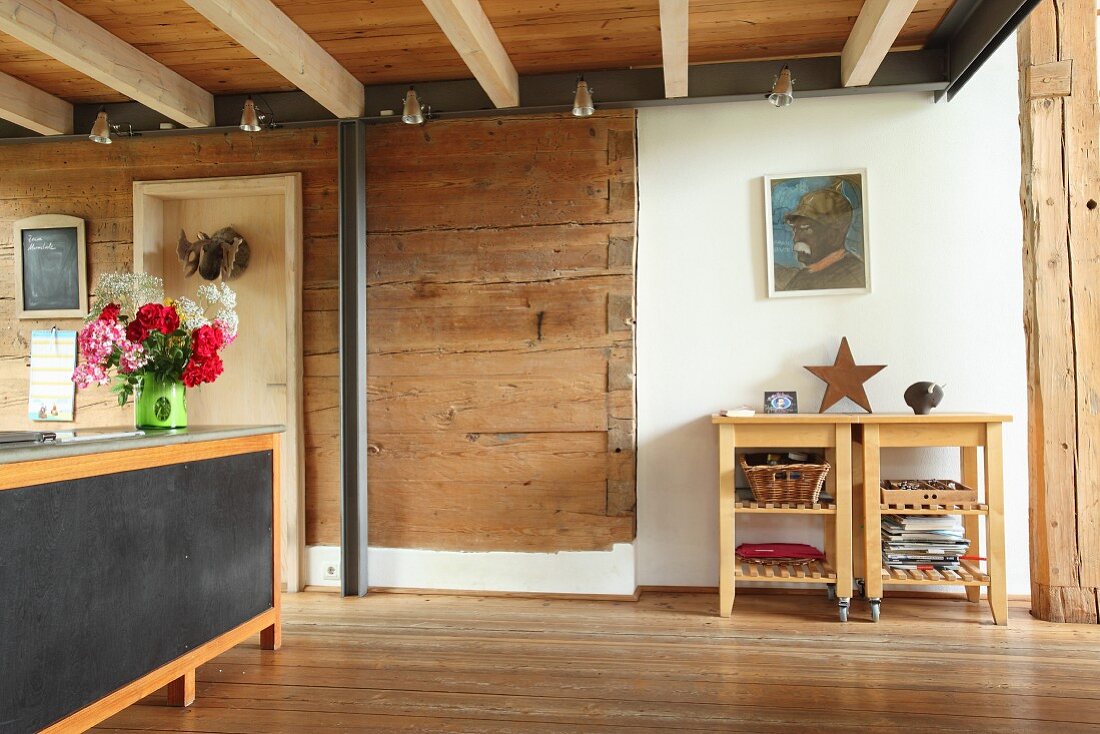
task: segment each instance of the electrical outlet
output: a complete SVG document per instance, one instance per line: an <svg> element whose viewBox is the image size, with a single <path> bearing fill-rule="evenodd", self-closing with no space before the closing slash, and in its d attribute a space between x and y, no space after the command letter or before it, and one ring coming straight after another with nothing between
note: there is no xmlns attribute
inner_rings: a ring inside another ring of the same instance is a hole
<svg viewBox="0 0 1100 734"><path fill-rule="evenodd" d="M323 578L327 581L339 581L340 579L339 570L337 566L332 564L325 566Z"/></svg>

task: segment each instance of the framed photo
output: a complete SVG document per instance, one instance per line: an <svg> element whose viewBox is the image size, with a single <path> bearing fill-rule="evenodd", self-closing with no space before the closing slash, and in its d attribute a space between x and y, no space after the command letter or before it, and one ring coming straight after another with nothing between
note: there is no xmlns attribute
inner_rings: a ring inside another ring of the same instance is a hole
<svg viewBox="0 0 1100 734"><path fill-rule="evenodd" d="M769 297L867 294L871 289L867 202L866 169L853 169L844 171L764 177L767 236L768 289Z"/></svg>
<svg viewBox="0 0 1100 734"><path fill-rule="evenodd" d="M15 221L13 229L19 319L28 319L84 317L88 312L88 300L86 267L85 221L79 218L65 215L40 215Z"/></svg>
<svg viewBox="0 0 1100 734"><path fill-rule="evenodd" d="M797 394L795 391L766 391L764 401L764 410L765 414L794 414L798 413Z"/></svg>

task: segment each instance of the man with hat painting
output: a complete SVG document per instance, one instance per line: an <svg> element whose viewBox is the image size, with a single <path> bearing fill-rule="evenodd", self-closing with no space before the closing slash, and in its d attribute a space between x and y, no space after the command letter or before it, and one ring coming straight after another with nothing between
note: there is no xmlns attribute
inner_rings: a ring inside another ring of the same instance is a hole
<svg viewBox="0 0 1100 734"><path fill-rule="evenodd" d="M788 277L780 288L783 292L834 289L860 289L866 287L865 263L860 257L846 248L845 244L853 219L853 205L841 190L843 179L837 177L833 185L811 191L802 196L797 206L785 215L784 219L791 231L795 256L802 267Z"/></svg>

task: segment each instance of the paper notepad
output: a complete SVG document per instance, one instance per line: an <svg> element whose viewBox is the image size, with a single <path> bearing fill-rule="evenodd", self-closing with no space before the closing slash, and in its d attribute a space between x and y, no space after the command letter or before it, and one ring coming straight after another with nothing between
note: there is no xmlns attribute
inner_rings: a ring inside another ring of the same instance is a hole
<svg viewBox="0 0 1100 734"><path fill-rule="evenodd" d="M77 331L37 330L32 332L31 343L29 402L28 417L34 421L47 421L70 422L74 420L75 389L72 377L77 357Z"/></svg>

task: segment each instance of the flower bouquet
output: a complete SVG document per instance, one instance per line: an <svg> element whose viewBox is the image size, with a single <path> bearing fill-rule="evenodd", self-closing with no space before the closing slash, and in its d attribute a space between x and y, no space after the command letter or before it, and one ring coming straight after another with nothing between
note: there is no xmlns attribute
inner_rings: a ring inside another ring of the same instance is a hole
<svg viewBox="0 0 1100 734"><path fill-rule="evenodd" d="M85 326L77 337L82 361L73 372L72 381L81 388L112 383L120 406L124 406L131 395L135 395L137 428L181 428L187 425L185 388L214 382L225 368L219 352L235 340L237 333L236 294L226 285L207 284L199 288L197 301L187 298L164 300L162 279L145 274L112 273L103 275L93 295L93 305ZM216 309L212 318L206 314Z"/></svg>

